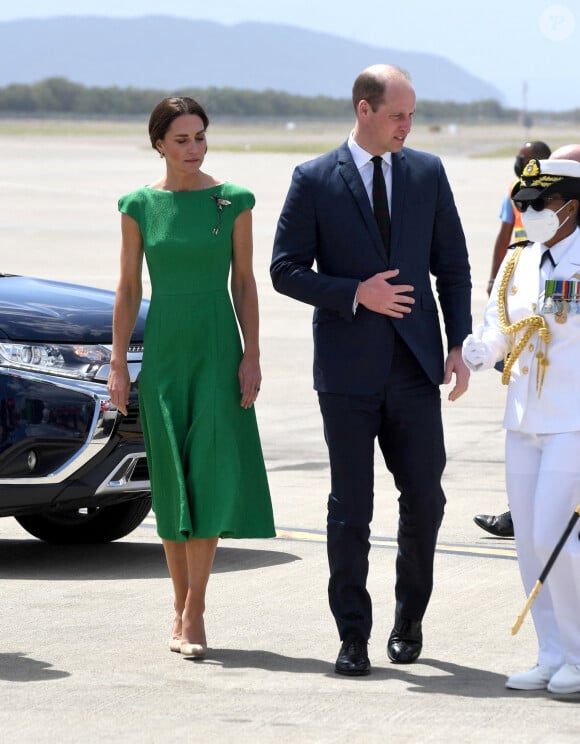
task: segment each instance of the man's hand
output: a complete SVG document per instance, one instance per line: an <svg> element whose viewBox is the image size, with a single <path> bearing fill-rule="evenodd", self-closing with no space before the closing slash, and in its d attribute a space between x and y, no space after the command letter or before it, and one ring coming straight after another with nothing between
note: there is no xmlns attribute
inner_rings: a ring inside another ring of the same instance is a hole
<svg viewBox="0 0 580 744"><path fill-rule="evenodd" d="M392 284L388 282L399 274L399 270L395 269L379 273L360 283L356 297L357 302L372 311L396 318L403 318L405 314L410 313L415 300L406 293L414 292L414 287L410 285L398 285Z"/></svg>
<svg viewBox="0 0 580 744"><path fill-rule="evenodd" d="M454 373L456 377L456 382L454 387L449 394L448 401L455 401L467 391L469 382L470 372L463 360L461 347L458 346L451 349L445 363L444 380L444 384L449 384Z"/></svg>

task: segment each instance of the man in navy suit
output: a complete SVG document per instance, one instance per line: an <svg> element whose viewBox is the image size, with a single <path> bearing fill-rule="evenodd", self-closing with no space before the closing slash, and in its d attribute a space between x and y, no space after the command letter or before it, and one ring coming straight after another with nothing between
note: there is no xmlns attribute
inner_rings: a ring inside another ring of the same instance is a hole
<svg viewBox="0 0 580 744"><path fill-rule="evenodd" d="M374 481L374 443L376 438L400 495L395 595L395 622L387 644L388 657L397 664L417 660L422 648L422 620L432 591L434 551L446 500L440 484L445 462L439 385L456 380L448 399L455 400L466 391L470 374L461 357L461 343L471 329L470 301L471 281L464 235L442 162L433 155L404 148L415 108L415 94L407 73L390 65L373 65L358 76L352 88L356 122L349 139L338 148L296 168L278 223L270 272L276 290L314 306L314 386L318 393L332 473L327 525L330 605L342 641L335 669L339 674L362 675L370 673L367 645L372 625L372 604L366 587ZM445 362L438 309L430 282L434 276L447 339L448 354Z"/></svg>

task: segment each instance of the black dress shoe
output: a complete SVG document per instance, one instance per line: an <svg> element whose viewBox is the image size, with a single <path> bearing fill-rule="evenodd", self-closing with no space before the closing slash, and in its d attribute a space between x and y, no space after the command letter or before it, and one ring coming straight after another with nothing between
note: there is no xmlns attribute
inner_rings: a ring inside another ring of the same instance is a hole
<svg viewBox="0 0 580 744"><path fill-rule="evenodd" d="M354 639L347 641L343 641L335 665L335 672L339 674L354 676L361 676L370 674L370 663L367 652L367 642L360 639Z"/></svg>
<svg viewBox="0 0 580 744"><path fill-rule="evenodd" d="M514 530L510 510L497 516L481 514L474 517L474 521L478 526L494 536L503 537L514 537Z"/></svg>
<svg viewBox="0 0 580 744"><path fill-rule="evenodd" d="M394 626L389 638L387 646L387 653L389 658L396 663L413 663L419 656L422 649L422 625L420 620L415 620L400 618L396 618Z"/></svg>

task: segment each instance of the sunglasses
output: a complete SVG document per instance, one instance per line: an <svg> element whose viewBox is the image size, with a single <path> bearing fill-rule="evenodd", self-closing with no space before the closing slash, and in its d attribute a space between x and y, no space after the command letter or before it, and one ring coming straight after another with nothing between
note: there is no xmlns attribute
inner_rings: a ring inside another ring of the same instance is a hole
<svg viewBox="0 0 580 744"><path fill-rule="evenodd" d="M559 201L563 202L567 201L566 197L553 195L555 196L550 196L540 197L531 201L525 201L514 199L514 203L518 211L522 213L526 211L529 205L535 211L541 211L545 208L546 204L552 201Z"/></svg>

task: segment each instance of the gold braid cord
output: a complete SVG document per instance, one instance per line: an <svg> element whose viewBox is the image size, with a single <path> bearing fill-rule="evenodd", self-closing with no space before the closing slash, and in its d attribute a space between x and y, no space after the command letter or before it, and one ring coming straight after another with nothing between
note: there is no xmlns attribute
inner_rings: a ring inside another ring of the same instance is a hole
<svg viewBox="0 0 580 744"><path fill-rule="evenodd" d="M536 391L540 397L548 364L547 351L551 338L551 334L545 318L541 315L533 314L514 323L510 323L507 307L507 289L516 267L524 246L514 249L514 254L505 267L498 291L498 313L501 332L509 338L504 359L504 367L502 375L502 383L506 385L509 383L511 369L521 353L537 330L539 339L538 350L536 354L537 364ZM524 331L517 342L515 337L520 331Z"/></svg>

